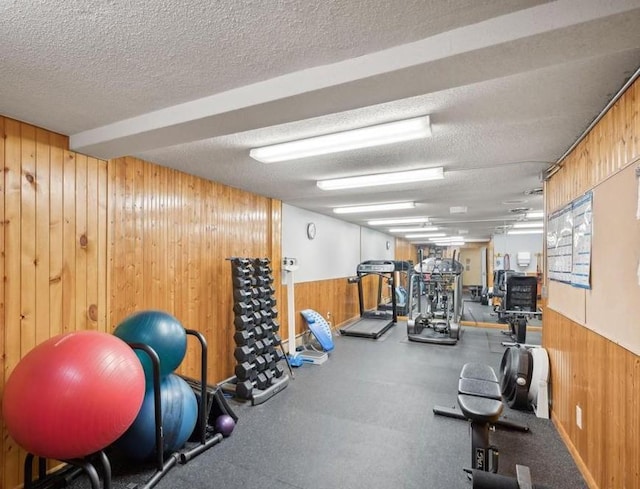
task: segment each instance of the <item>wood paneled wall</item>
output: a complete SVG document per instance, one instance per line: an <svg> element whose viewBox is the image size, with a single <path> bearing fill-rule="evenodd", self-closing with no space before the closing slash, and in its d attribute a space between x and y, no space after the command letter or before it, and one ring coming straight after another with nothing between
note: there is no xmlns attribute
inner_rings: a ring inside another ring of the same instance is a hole
<svg viewBox="0 0 640 489"><path fill-rule="evenodd" d="M640 487L640 427L639 423L640 403L640 358L636 355L583 326L547 307L543 317L543 345L548 349L551 361L552 411L554 422L565 439L590 486L596 488L632 489ZM637 81L616 103L587 136L564 161L562 168L545 183L545 209L549 213L562 206L605 180L638 159L640 155L640 85ZM614 308L616 294L628 293L621 283L619 290L608 290L607 294ZM576 405L581 407L583 414L583 429L576 427ZM638 321L631 317L627 320Z"/></svg>
<svg viewBox="0 0 640 489"><path fill-rule="evenodd" d="M0 117L0 168L4 169L0 183L2 190L0 198L0 242L3 248L0 263L0 348L0 400L6 380L19 360L36 345L57 334L78 330L107 330L106 258L107 254L107 163L68 151L68 138L7 118ZM0 443L0 487L12 488L21 483L24 453L9 436L3 422Z"/></svg>
<svg viewBox="0 0 640 489"><path fill-rule="evenodd" d="M414 264L417 263L417 250L416 246L403 239L397 238L395 240L395 260L404 261L412 261Z"/></svg>
<svg viewBox="0 0 640 489"><path fill-rule="evenodd" d="M629 489L640 487L640 379L640 357L548 308L545 311L543 333L551 364L552 405L553 419L577 460L591 487ZM582 409L582 429L578 428L576 422L576 405Z"/></svg>
<svg viewBox="0 0 640 489"><path fill-rule="evenodd" d="M640 157L640 85L636 81L614 105L592 130L565 159L561 168L547 183L545 195L547 210L550 213L579 196Z"/></svg>
<svg viewBox="0 0 640 489"><path fill-rule="evenodd" d="M186 328L199 330L207 340L210 352L208 378L215 383L233 374L233 303L229 257L268 257L272 259L278 303L282 303L282 288L280 284L280 202L199 178L133 158L128 157L109 161L109 224L110 228L109 259L109 326L114 327L131 312L144 309L160 309L172 313ZM179 372L192 377L199 375L199 346L190 338L187 355Z"/></svg>
<svg viewBox="0 0 640 489"><path fill-rule="evenodd" d="M330 322L333 328L337 327L351 319L359 316L357 285L347 283L347 277L327 280L299 283L295 285L296 334L300 334L308 329L300 313L302 309L314 309ZM280 310L286 312L286 299Z"/></svg>

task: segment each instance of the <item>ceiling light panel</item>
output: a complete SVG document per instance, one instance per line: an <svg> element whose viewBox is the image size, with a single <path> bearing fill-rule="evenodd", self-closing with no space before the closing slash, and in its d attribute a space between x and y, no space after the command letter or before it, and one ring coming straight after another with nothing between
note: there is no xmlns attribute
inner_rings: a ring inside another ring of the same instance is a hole
<svg viewBox="0 0 640 489"><path fill-rule="evenodd" d="M437 239L445 237L447 235L444 233L426 233L422 234L418 233L420 234L409 234L405 235L405 238L409 239L424 238Z"/></svg>
<svg viewBox="0 0 640 489"><path fill-rule="evenodd" d="M415 202L397 202L395 203L389 203L368 205L356 206L338 207L333 209L333 213L340 214L362 213L369 212L379 212L415 208Z"/></svg>
<svg viewBox="0 0 640 489"><path fill-rule="evenodd" d="M394 228L390 228L388 231L392 233L402 233L425 232L433 232L438 230L440 228L433 226L429 226L425 227L414 227Z"/></svg>
<svg viewBox="0 0 640 489"><path fill-rule="evenodd" d="M425 116L366 127L299 140L251 149L250 156L258 161L265 163L272 163L369 147L384 145L392 143L423 138L431 135L430 119L428 115Z"/></svg>
<svg viewBox="0 0 640 489"><path fill-rule="evenodd" d="M543 229L520 229L518 230L511 230L506 233L509 235L516 235L535 234L541 234L543 233Z"/></svg>
<svg viewBox="0 0 640 489"><path fill-rule="evenodd" d="M543 211L532 211L526 213L526 218L529 219L539 219L544 217L544 215Z"/></svg>
<svg viewBox="0 0 640 489"><path fill-rule="evenodd" d="M337 190L366 187L417 182L440 179L444 178L444 172L442 167L430 168L398 172L364 175L360 176L323 180L317 181L317 187L323 190Z"/></svg>
<svg viewBox="0 0 640 489"><path fill-rule="evenodd" d="M541 228L545 225L544 224L541 220L537 222L518 222L513 224L513 228L515 229L532 228Z"/></svg>
<svg viewBox="0 0 640 489"><path fill-rule="evenodd" d="M367 222L368 225L373 226L397 225L404 224L428 223L429 217L421 217L395 218L386 219L372 220Z"/></svg>

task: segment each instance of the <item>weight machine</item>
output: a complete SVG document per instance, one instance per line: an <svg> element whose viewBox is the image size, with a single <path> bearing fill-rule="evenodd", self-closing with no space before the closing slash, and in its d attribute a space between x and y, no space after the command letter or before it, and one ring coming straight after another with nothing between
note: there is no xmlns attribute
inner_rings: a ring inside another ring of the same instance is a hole
<svg viewBox="0 0 640 489"><path fill-rule="evenodd" d="M416 273L411 276L408 297L409 303L407 325L407 334L410 341L426 343L452 345L456 344L460 336L460 318L462 314L462 283L461 276L463 268L461 263L454 259L429 258L422 260L422 250L420 250L420 261L414 268Z"/></svg>

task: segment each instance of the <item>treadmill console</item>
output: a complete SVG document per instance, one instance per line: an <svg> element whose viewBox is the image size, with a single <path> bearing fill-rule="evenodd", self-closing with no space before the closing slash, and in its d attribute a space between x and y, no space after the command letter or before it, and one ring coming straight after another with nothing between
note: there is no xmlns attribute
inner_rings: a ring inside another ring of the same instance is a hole
<svg viewBox="0 0 640 489"><path fill-rule="evenodd" d="M357 274L376 273L391 273L395 272L395 264L390 261L366 261L359 264L357 268Z"/></svg>

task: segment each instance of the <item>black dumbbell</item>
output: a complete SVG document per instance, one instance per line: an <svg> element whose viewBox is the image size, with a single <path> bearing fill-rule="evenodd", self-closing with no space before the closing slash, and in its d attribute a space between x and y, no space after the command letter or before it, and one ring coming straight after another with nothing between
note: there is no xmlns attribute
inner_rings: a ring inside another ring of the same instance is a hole
<svg viewBox="0 0 640 489"><path fill-rule="evenodd" d="M237 346L248 346L252 349L255 345L256 339L253 333L246 330L237 330L234 335L234 340Z"/></svg>
<svg viewBox="0 0 640 489"><path fill-rule="evenodd" d="M266 371L262 373L264 374L267 380L267 384L270 385L273 383L274 377L274 372L271 370L266 370Z"/></svg>
<svg viewBox="0 0 640 489"><path fill-rule="evenodd" d="M280 326L279 322L274 319L271 319L267 324L271 329L274 332L272 333L276 333L279 331L280 327ZM263 329L265 326L266 325L263 325Z"/></svg>
<svg viewBox="0 0 640 489"><path fill-rule="evenodd" d="M256 357L256 355L264 349L264 344L260 341L256 341L252 347L246 346L248 345L239 346L234 349L234 356L238 363L246 362L253 363Z"/></svg>
<svg viewBox="0 0 640 489"><path fill-rule="evenodd" d="M234 277L233 280L233 286L236 288L242 288L247 289L251 287L256 285L256 280L252 277L247 278L241 277Z"/></svg>
<svg viewBox="0 0 640 489"><path fill-rule="evenodd" d="M253 268L250 263L245 265L237 264L232 267L232 276L242 278L250 278L253 274Z"/></svg>
<svg viewBox="0 0 640 489"><path fill-rule="evenodd" d="M270 286L265 286L257 287L258 293L258 297L264 298L268 298L275 293L275 289L273 286L269 285Z"/></svg>
<svg viewBox="0 0 640 489"><path fill-rule="evenodd" d="M239 288L234 288L233 292L234 296L234 300L238 302L249 302L253 297L252 289L247 290Z"/></svg>
<svg viewBox="0 0 640 489"><path fill-rule="evenodd" d="M270 370L274 368L276 364L275 358L272 354L268 353L266 353L261 356L265 359L267 365L267 369Z"/></svg>
<svg viewBox="0 0 640 489"><path fill-rule="evenodd" d="M280 378L285 372L284 367L280 364L276 364L275 369L274 367L273 372L276 378Z"/></svg>
<svg viewBox="0 0 640 489"><path fill-rule="evenodd" d="M259 301L260 305L260 309L264 309L266 310L274 308L276 305L276 299L273 297L267 297L265 298L260 298Z"/></svg>
<svg viewBox="0 0 640 489"><path fill-rule="evenodd" d="M267 352L269 348L273 346L274 344L273 340L271 338L267 337L267 338L262 339L263 347L263 352Z"/></svg>
<svg viewBox="0 0 640 489"><path fill-rule="evenodd" d="M258 372L255 365L253 365L248 362L243 362L236 365L234 371L235 374L239 381L243 381L248 380L252 381L256 379Z"/></svg>
<svg viewBox="0 0 640 489"><path fill-rule="evenodd" d="M253 307L251 303L243 302L235 302L234 305L233 310L235 314L240 315L247 315L251 313L253 309Z"/></svg>
<svg viewBox="0 0 640 489"><path fill-rule="evenodd" d="M246 399L250 399L254 388L258 389L263 390L269 385L269 380L264 373L258 373L254 381L248 380L242 381L238 381L236 385L236 394L241 398Z"/></svg>
<svg viewBox="0 0 640 489"><path fill-rule="evenodd" d="M264 371L267 367L268 366L266 361L261 354L255 358L254 363L255 366L258 372L260 372Z"/></svg>
<svg viewBox="0 0 640 489"><path fill-rule="evenodd" d="M235 316L234 321L235 326L237 331L243 330L247 330L251 328L254 324L255 317L251 313L252 315L250 316L243 315ZM259 319L262 320L262 318Z"/></svg>

